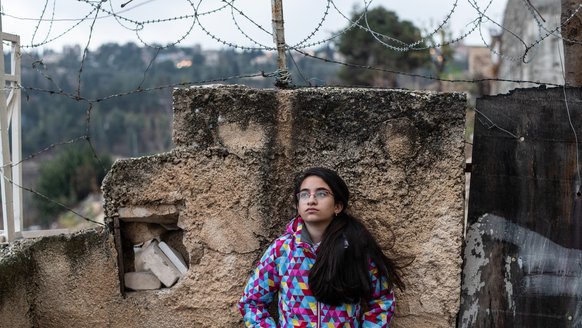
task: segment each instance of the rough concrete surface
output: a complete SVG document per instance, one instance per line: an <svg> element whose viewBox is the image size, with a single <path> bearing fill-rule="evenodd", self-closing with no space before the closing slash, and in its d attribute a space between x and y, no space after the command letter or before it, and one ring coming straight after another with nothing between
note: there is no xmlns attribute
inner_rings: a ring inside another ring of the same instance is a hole
<svg viewBox="0 0 582 328"><path fill-rule="evenodd" d="M291 191L293 178L298 171L311 166L326 166L337 170L348 184L353 195L352 209L371 229L389 254L416 258L403 272L407 290L397 292L397 314L392 327L453 327L459 306L464 179L463 139L465 95L391 90L322 88L289 90L259 90L238 86L213 86L174 90L174 150L164 154L117 161L104 181L105 212L109 222L119 215L119 209L144 206L152 210L174 206L178 211L178 225L183 231L182 243L190 269L172 288L128 293L125 298L120 295L111 237L85 250L87 258L101 249L102 257L85 264L87 270L102 270L100 274L80 275L75 271L76 278L63 279L62 273L71 272L70 267L50 272L50 262L30 266L44 268L39 274L58 281L54 287L42 284L42 293L60 309L76 307L73 312L85 311L87 320L76 317L51 314L45 300L39 297L32 299L15 292L1 295L0 317L5 318L7 300L30 305L18 315L9 315L21 327L40 319L48 321L47 327L67 326L90 327L106 321L113 327L242 327L242 321L236 305L249 274L271 240L281 233L292 214ZM56 245L52 253L36 255L59 257ZM30 289L22 287L23 294L31 294ZM19 267L24 273L32 268ZM394 236L394 246L388 243Z"/></svg>
<svg viewBox="0 0 582 328"><path fill-rule="evenodd" d="M109 310L121 300L116 272L115 254L113 246L113 239L109 233L92 230L69 236L56 236L22 241L0 248L0 327L92 327L106 326L110 324Z"/></svg>

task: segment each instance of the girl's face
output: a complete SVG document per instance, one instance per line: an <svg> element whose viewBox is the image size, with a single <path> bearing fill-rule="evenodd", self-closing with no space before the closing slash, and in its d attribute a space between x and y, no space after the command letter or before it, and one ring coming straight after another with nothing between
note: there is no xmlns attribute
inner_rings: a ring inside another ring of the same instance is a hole
<svg viewBox="0 0 582 328"><path fill-rule="evenodd" d="M336 214L342 211L343 205L335 202L331 189L324 180L317 176L309 176L301 182L300 191L297 196L298 202L298 213L306 223L328 225Z"/></svg>

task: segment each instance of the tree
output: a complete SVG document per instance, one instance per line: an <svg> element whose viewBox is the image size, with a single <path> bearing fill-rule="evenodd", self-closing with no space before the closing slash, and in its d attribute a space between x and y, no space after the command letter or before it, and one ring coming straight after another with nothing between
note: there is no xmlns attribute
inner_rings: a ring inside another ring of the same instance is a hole
<svg viewBox="0 0 582 328"><path fill-rule="evenodd" d="M449 25L445 24L438 29L437 31L431 32L427 30L425 34L429 35L427 39L430 46L429 52L432 64L438 78L443 78L450 60L453 59L454 51L450 44L452 37ZM443 91L442 80L437 80L437 91Z"/></svg>
<svg viewBox="0 0 582 328"><path fill-rule="evenodd" d="M396 14L381 7L377 7L367 11L366 16L362 17L364 11L357 12L352 15L352 21L359 21L359 25L366 27L366 18L371 30L377 33L375 38L372 32L358 27L353 27L341 35L337 43L338 50L345 58L346 62L359 65L368 66L398 71L409 71L421 66L431 60L427 50L420 51L408 49L395 50L390 47L399 48L406 48L406 44L413 44L421 39L421 32L412 22L404 20L400 21ZM397 87L396 74L375 70L344 67L339 72L339 78L347 84L356 85L391 87ZM414 47L425 48L424 43L419 43ZM389 45L381 44L383 42Z"/></svg>
<svg viewBox="0 0 582 328"><path fill-rule="evenodd" d="M36 183L35 190L41 194L52 200L67 206L72 206L83 199L90 194L99 192L101 183L112 162L110 156L102 156L99 161L96 160L88 145L73 145L62 152L41 167L39 177ZM42 213L38 223L42 225L47 226L56 219L57 215L65 210L61 206L35 194L33 200L40 213Z"/></svg>

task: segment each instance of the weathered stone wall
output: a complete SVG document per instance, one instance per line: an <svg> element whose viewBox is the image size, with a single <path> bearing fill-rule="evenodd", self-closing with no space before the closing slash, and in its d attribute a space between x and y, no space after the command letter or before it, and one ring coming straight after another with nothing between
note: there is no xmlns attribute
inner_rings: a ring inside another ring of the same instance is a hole
<svg viewBox="0 0 582 328"><path fill-rule="evenodd" d="M40 320L48 327L67 326L88 327L106 324L116 327L242 327L242 322L236 306L249 273L271 240L282 232L292 213L291 190L294 175L308 166L326 166L337 170L349 185L353 196L352 210L365 221L389 254L415 256L415 262L403 271L407 289L397 293L397 315L393 327L452 327L459 307L464 178L463 138L465 97L460 94L443 94L388 90L319 88L283 91L250 89L238 86L216 86L174 90L174 151L159 155L116 161L104 184L105 210L109 219L119 216L120 211L144 206L155 210L156 206L174 205L183 235L182 241L191 268L173 288L142 292L129 292L124 299L119 292L113 247L107 233L102 234L103 240L83 252L85 270L97 272L80 280L61 274L70 272L76 278L78 271L41 271L35 281L45 274L58 281L57 287L21 285L21 293L35 297L9 296L28 307L12 319L16 327ZM71 306L92 313L93 321L57 314ZM33 267L50 266L49 254L36 250L43 265L34 262ZM9 312L8 296L1 294L0 318ZM52 303L49 308L41 296L46 295ZM393 246L386 244L393 234L396 241Z"/></svg>
<svg viewBox="0 0 582 328"><path fill-rule="evenodd" d="M119 293L119 282L117 278L114 246L110 234L96 231L89 231L71 236L56 236L39 239L20 241L0 248L0 327L105 327L112 323L112 318L109 314L122 300Z"/></svg>

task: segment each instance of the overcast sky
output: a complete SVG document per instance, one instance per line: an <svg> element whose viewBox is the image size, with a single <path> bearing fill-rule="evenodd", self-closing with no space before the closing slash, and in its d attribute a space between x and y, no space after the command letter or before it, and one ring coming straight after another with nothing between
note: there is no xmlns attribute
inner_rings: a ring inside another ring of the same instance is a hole
<svg viewBox="0 0 582 328"><path fill-rule="evenodd" d="M137 42L169 44L180 41L181 47L201 44L204 49L224 47L204 32L201 26L216 37L227 42L243 46L256 46L254 42L272 47L272 37L235 11L234 21L231 14L231 6L220 0L132 0L122 9L121 4L129 0L110 0L101 2L103 8L117 13L133 21L154 21L192 14L197 10L199 14L224 7L214 13L201 16L198 23L193 18L146 24L136 33L134 23L116 19L103 12L99 12L91 33L91 24L96 15L94 9L100 2L95 0L61 0L57 1L23 0L0 0L3 9L2 26L4 32L20 35L22 46L47 42L46 47L60 50L64 44L78 44L85 46L90 40L89 47L93 49L106 42L126 43L130 41ZM382 6L397 13L400 18L412 21L416 26L429 31L434 30L457 5L451 16L450 28L456 38L471 29L473 20L478 17L478 12L468 2L473 1L483 10L490 4L486 14L500 24L507 0L374 0L369 7ZM310 36L322 20L328 0L283 0L286 42L293 45ZM365 1L335 0L336 9L332 4L320 29L310 39L310 43L323 40L350 24L341 14L348 15L357 7L364 8ZM271 0L235 0L232 5L266 30L271 31ZM482 44L478 29L465 39L465 43L473 45ZM493 24L484 22L481 29L487 41ZM251 40L244 36L236 27L235 21ZM85 22L78 24L83 17L88 17Z"/></svg>

